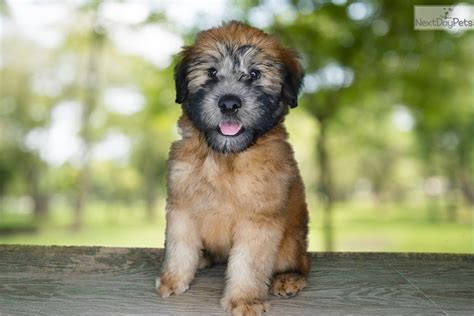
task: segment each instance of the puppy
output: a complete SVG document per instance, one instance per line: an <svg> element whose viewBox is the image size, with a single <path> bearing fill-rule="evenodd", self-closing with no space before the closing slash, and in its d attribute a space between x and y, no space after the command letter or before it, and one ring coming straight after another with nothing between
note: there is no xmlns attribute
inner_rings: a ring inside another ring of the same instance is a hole
<svg viewBox="0 0 474 316"><path fill-rule="evenodd" d="M227 283L221 303L225 309L236 315L260 315L267 307L266 299L268 291L278 296L289 297L296 295L305 286L310 264L307 248L308 216L304 187L283 122L288 110L297 106L297 97L304 74L295 52L280 45L276 39L259 30L238 22L231 22L198 34L195 44L184 49L180 63L175 67L176 102L182 104L183 113L178 123L182 139L172 144L169 159L166 238L165 253L161 276L157 281L157 290L161 296L178 295L188 289L197 269L227 261Z"/></svg>

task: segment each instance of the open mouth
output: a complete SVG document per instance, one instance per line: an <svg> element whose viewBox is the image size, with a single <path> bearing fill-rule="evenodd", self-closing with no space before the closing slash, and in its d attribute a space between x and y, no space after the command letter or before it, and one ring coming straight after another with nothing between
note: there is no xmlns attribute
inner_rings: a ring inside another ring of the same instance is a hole
<svg viewBox="0 0 474 316"><path fill-rule="evenodd" d="M218 130L222 135L227 136L236 136L243 132L245 130L244 129L241 123L238 122L224 121L220 123L219 122Z"/></svg>

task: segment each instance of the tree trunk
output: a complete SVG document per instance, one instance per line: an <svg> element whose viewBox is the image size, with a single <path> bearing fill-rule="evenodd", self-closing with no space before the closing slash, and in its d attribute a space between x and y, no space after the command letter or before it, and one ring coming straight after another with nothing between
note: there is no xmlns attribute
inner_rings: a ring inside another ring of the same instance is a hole
<svg viewBox="0 0 474 316"><path fill-rule="evenodd" d="M41 192L41 188L40 181L41 177L40 170L41 166L34 164L32 164L26 174L28 193L33 202L33 206L32 210L33 212L34 220L38 222L42 222L47 219L49 207L49 197L45 192Z"/></svg>
<svg viewBox="0 0 474 316"><path fill-rule="evenodd" d="M474 206L474 186L470 182L468 172L460 174L460 179L459 179L462 192L465 200L470 206Z"/></svg>
<svg viewBox="0 0 474 316"><path fill-rule="evenodd" d="M48 215L49 203L49 197L45 194L43 194L38 192L32 195L33 202L33 212L35 219L36 222L42 222L46 220Z"/></svg>
<svg viewBox="0 0 474 316"><path fill-rule="evenodd" d="M458 210L459 204L458 206L457 187L458 187L456 181L455 175L455 171L450 169L449 174L449 186L445 193L446 197L447 218L449 222L454 222L457 220L458 214Z"/></svg>
<svg viewBox="0 0 474 316"><path fill-rule="evenodd" d="M155 220L156 216L155 208L156 204L157 194L157 171L158 165L156 159L156 152L153 147L147 145L141 148L141 152L143 160L141 164L141 170L144 181L144 191L143 191L145 203L146 211L146 216L149 221ZM151 131L148 131L148 135L143 139L143 144L152 144L156 141L152 137L148 136L151 135Z"/></svg>
<svg viewBox="0 0 474 316"><path fill-rule="evenodd" d="M91 38L91 46L88 59L88 63L86 73L84 98L81 122L81 134L84 146L81 158L81 166L79 173L77 191L74 208L74 214L73 229L77 230L81 229L83 213L90 184L90 155L92 144L92 139L90 121L90 117L95 107L98 91L98 69L100 56L102 49L104 35L99 32L100 27L95 19L93 23Z"/></svg>
<svg viewBox="0 0 474 316"><path fill-rule="evenodd" d="M156 212L155 210L156 202L155 185L148 183L147 187L145 188L146 192L145 200L146 206L147 217L149 221L154 221L156 217Z"/></svg>
<svg viewBox="0 0 474 316"><path fill-rule="evenodd" d="M334 243L333 234L334 236L332 215L333 197L332 176L330 166L330 160L327 147L327 121L324 119L319 119L319 128L320 130L319 137L317 141L317 153L319 165L320 178L319 180L318 189L319 193L322 198L323 208L323 225L324 247L325 251L334 251Z"/></svg>
<svg viewBox="0 0 474 316"><path fill-rule="evenodd" d="M88 192L90 180L89 182L89 163L85 161L85 163L80 170L78 181L78 185L76 193L74 207L73 230L77 231L81 229L83 220L82 220L85 201L87 192Z"/></svg>
<svg viewBox="0 0 474 316"><path fill-rule="evenodd" d="M458 152L459 160L459 166L457 174L458 181L461 191L466 202L469 206L474 206L474 186L473 169L474 165L469 154L469 148L459 146Z"/></svg>

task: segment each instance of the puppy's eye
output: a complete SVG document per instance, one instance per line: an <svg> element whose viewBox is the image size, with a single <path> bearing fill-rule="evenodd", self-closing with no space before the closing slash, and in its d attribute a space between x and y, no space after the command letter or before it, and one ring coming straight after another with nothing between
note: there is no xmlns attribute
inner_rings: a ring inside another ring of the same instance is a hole
<svg viewBox="0 0 474 316"><path fill-rule="evenodd" d="M217 70L214 68L210 68L208 71L208 77L214 79L216 78L217 74Z"/></svg>
<svg viewBox="0 0 474 316"><path fill-rule="evenodd" d="M252 69L249 74L252 81L253 80L259 79L261 74L259 70L253 69Z"/></svg>

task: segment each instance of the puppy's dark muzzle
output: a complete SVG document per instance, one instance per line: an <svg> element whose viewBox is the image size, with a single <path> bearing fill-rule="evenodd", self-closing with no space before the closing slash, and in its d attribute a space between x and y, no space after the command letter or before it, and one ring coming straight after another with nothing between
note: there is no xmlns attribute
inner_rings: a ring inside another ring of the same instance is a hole
<svg viewBox="0 0 474 316"><path fill-rule="evenodd" d="M222 113L227 114L233 113L237 112L239 108L241 108L242 104L241 99L234 95L225 95L218 100L218 105Z"/></svg>

